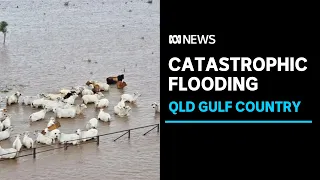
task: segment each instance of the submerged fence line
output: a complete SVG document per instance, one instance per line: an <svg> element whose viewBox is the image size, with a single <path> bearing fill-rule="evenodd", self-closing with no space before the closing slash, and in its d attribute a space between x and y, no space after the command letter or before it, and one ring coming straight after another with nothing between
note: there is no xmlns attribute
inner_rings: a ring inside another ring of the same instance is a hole
<svg viewBox="0 0 320 180"><path fill-rule="evenodd" d="M125 133L113 140L114 142L116 141L125 135L128 135L128 139L132 138L131 137L131 131L151 127L153 128L149 130L143 134L143 136L147 135L149 133L153 130L157 128L157 131L159 134L160 130L160 124L158 123L159 124L155 124L144 126L128 129L114 132L102 134L96 136L83 138L71 140L64 143L62 147L54 147L53 148L41 151L38 151L36 150L45 147L51 147L53 146L47 145L42 145L38 147L37 146L30 149L25 149L21 151L18 152L18 153L26 151L32 150L32 153L14 157L13 159L21 157L29 156L33 155L34 160L35 159L37 154L41 153L55 150L65 148L63 149L67 150L68 146L71 146L67 143L73 141L80 141L84 139L89 140L82 143L78 143L80 144L84 144L96 142L97 146L99 146L100 142L100 137L103 136L111 135L121 133ZM18 154L14 152L11 153L1 154L0 155L1 156L2 156L10 154ZM0 161L10 160L9 158L3 159L0 158ZM96 141L88 141L92 139L93 139L96 138Z"/></svg>

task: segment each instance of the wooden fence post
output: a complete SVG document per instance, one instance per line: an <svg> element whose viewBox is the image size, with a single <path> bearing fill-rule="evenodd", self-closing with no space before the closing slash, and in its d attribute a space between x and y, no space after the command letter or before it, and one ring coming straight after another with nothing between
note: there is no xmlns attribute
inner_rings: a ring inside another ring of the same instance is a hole
<svg viewBox="0 0 320 180"><path fill-rule="evenodd" d="M33 148L33 157L35 160L36 156L36 148Z"/></svg>

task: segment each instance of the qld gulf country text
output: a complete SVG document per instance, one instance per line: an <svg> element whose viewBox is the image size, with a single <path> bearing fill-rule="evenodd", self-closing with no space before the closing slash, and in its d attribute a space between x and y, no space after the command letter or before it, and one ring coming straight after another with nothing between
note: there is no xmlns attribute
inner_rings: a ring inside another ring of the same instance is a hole
<svg viewBox="0 0 320 180"><path fill-rule="evenodd" d="M234 101L236 102L230 101L202 101L198 103L191 101L171 101L169 104L169 109L172 114L176 115L179 113L193 113L196 109L202 112L228 113L233 107L238 113L247 112L293 112L297 113L299 110L299 106L301 105L301 101Z"/></svg>

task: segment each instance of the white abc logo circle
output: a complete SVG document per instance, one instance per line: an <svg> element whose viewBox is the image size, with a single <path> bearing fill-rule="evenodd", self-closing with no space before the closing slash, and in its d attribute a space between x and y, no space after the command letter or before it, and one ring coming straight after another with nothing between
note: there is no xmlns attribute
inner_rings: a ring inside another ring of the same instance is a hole
<svg viewBox="0 0 320 180"><path fill-rule="evenodd" d="M169 35L169 44L181 44L181 36L179 35Z"/></svg>

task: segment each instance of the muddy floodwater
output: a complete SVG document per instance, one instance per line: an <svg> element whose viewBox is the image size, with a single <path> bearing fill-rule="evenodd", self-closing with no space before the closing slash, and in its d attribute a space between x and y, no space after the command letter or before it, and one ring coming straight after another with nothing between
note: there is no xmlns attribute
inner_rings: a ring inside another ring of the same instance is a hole
<svg viewBox="0 0 320 180"><path fill-rule="evenodd" d="M4 34L0 33L0 96L4 97L18 91L25 95L36 95L40 93L55 93L62 88L68 88L78 85L84 85L87 80L96 80L105 82L106 77L124 74L128 86L121 91L114 86L110 86L110 91L104 93L111 105L105 110L111 114L113 121L109 123L99 122L99 134L159 123L160 115L154 113L151 104L160 100L160 42L160 15L159 0L153 0L152 4L144 0L70 0L68 6L64 5L65 1L33 0L0 0L0 21L5 21L9 23L6 41L6 45L2 44ZM145 137L141 135L152 128L147 128L131 132L130 140L125 136L114 142L113 140L122 134L101 137L99 146L93 143L79 145L38 154L35 160L30 155L13 160L0 161L0 180L20 179L85 179L148 180L159 179L160 169L160 133L153 131ZM31 113L39 111L28 106L13 105L7 107L9 113L12 117L12 124L14 128L10 140L0 141L0 145L4 148L11 148L15 134L42 129L46 126L49 118L53 115L52 111L48 113L45 120L29 124L28 118ZM89 105L84 114L72 119L59 119L61 124L60 131L64 133L73 133L77 128L84 129L87 120L97 116L99 111L95 109L93 105ZM132 112L128 118L119 118L113 114L113 108L119 101L121 94L138 92L142 94L135 106L131 104ZM81 103L79 97L76 102ZM2 102L1 107L5 106Z"/></svg>

